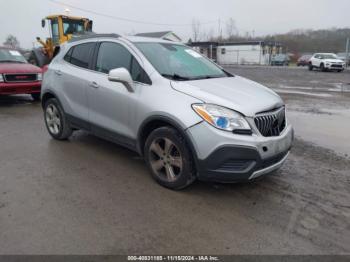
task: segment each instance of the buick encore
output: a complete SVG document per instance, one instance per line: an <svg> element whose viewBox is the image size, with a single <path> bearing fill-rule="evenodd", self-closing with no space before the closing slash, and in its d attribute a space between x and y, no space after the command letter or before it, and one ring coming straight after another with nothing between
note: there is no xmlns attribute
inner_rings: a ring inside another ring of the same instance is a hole
<svg viewBox="0 0 350 262"><path fill-rule="evenodd" d="M42 103L47 130L54 139L63 140L69 138L74 130L82 129L135 151L144 157L152 175L159 184L172 189L180 189L187 186L196 179L208 181L225 182L238 182L249 181L279 169L287 158L293 141L293 129L286 117L285 104L277 94L268 88L249 80L230 73L184 44L154 38L124 37L115 34L103 35L96 34L76 38L62 45L58 53L51 63L44 77L42 89Z"/></svg>

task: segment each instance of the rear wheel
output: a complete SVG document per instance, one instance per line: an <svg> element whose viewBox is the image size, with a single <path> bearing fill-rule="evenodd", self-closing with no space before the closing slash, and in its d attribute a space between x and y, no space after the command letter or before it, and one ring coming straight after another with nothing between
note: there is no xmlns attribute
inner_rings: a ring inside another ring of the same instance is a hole
<svg viewBox="0 0 350 262"><path fill-rule="evenodd" d="M64 140L68 139L71 135L72 134L72 130L63 110L57 99L53 98L52 98L47 101L46 102L44 108L44 117L46 126L49 133L54 139L60 140Z"/></svg>
<svg viewBox="0 0 350 262"><path fill-rule="evenodd" d="M308 67L310 72L311 71L313 70L313 65L310 63Z"/></svg>
<svg viewBox="0 0 350 262"><path fill-rule="evenodd" d="M30 95L32 96L30 97L32 97L34 101L40 101L40 93L34 93Z"/></svg>
<svg viewBox="0 0 350 262"><path fill-rule="evenodd" d="M146 140L144 151L145 160L149 168L154 179L160 184L165 187L173 189L182 189L189 185L195 180L196 176L191 153L183 136L178 131L171 127L162 127L153 131Z"/></svg>

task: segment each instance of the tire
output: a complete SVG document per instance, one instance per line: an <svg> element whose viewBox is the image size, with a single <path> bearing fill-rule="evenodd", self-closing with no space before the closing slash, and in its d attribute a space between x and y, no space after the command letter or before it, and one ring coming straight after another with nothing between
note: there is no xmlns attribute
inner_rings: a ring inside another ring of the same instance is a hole
<svg viewBox="0 0 350 262"><path fill-rule="evenodd" d="M337 70L338 73L339 71L339 73L344 71L344 69L340 70Z"/></svg>
<svg viewBox="0 0 350 262"><path fill-rule="evenodd" d="M320 68L321 71L324 72L326 71L326 69L323 63L321 63Z"/></svg>
<svg viewBox="0 0 350 262"><path fill-rule="evenodd" d="M32 97L34 101L40 101L40 93L34 93L30 95L32 96L30 97Z"/></svg>
<svg viewBox="0 0 350 262"><path fill-rule="evenodd" d="M190 185L196 178L196 174L192 154L183 136L175 129L171 127L162 127L153 131L147 138L144 149L144 154L145 160L151 172L153 178L161 185L167 188L177 190L182 189Z"/></svg>
<svg viewBox="0 0 350 262"><path fill-rule="evenodd" d="M73 132L71 127L61 106L57 99L53 98L51 98L45 102L44 109L44 118L45 124L49 133L54 139L59 140L65 140L69 138Z"/></svg>
<svg viewBox="0 0 350 262"><path fill-rule="evenodd" d="M310 62L308 69L309 67L309 71L312 71L313 70L313 66Z"/></svg>

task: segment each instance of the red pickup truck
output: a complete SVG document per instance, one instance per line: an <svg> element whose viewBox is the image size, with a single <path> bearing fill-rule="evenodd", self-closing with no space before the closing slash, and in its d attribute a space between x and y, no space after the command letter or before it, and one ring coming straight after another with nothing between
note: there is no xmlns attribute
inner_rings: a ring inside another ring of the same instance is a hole
<svg viewBox="0 0 350 262"><path fill-rule="evenodd" d="M26 94L30 94L34 100L40 100L40 96L42 76L42 69L38 67L28 63L19 51L9 48L4 47L0 47L0 95Z"/></svg>

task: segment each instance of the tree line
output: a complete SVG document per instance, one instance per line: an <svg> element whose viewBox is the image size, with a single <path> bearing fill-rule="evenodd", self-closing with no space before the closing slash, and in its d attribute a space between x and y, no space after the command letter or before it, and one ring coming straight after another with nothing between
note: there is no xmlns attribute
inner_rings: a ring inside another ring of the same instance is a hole
<svg viewBox="0 0 350 262"><path fill-rule="evenodd" d="M306 53L324 52L337 53L346 51L346 42L347 38L350 38L350 28L335 28L318 30L302 29L295 30L282 34L278 34L262 36L256 36L254 31L242 33L239 33L234 20L230 18L215 32L213 29L207 30L202 29L199 21L194 19L192 23L192 38L189 40L193 42L202 41L231 42L256 41L278 42L282 44L285 52L292 53L298 55Z"/></svg>

